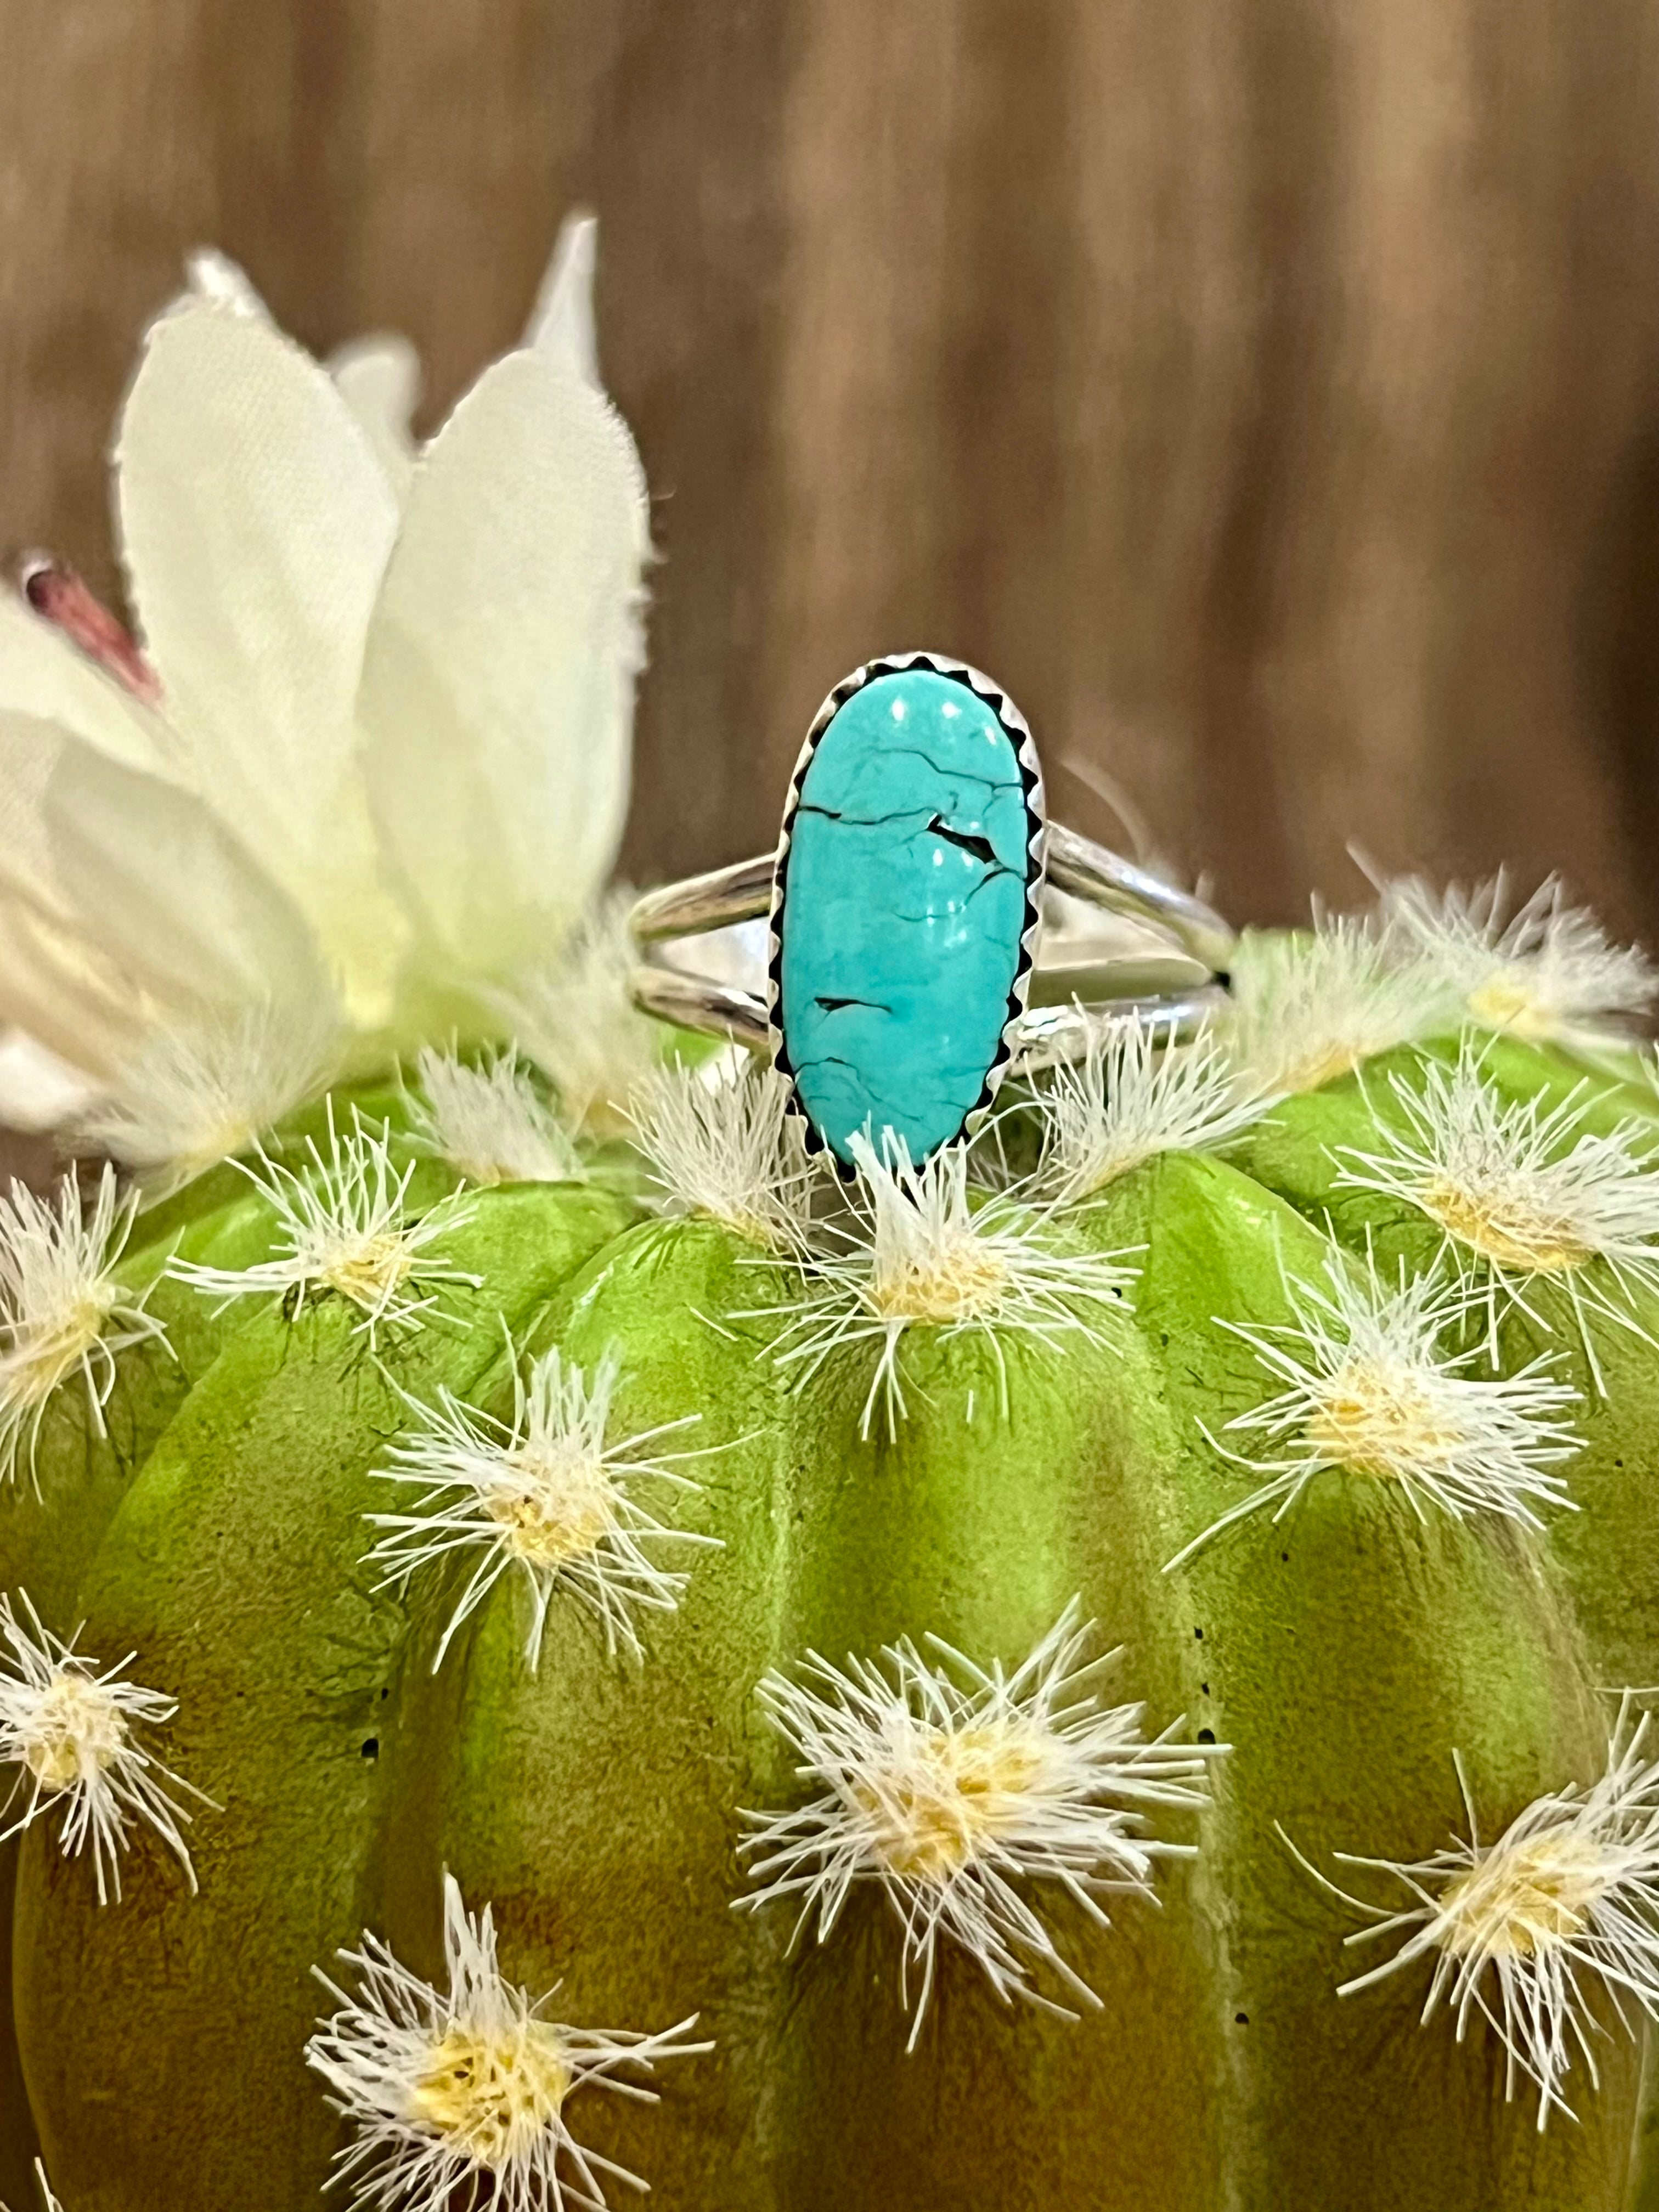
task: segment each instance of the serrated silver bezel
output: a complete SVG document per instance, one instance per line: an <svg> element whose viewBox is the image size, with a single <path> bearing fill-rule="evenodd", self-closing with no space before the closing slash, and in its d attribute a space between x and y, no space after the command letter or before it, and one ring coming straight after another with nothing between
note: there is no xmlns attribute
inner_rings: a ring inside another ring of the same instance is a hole
<svg viewBox="0 0 1659 2212"><path fill-rule="evenodd" d="M981 672L958 659L916 650L874 658L842 679L828 695L813 719L790 778L776 852L769 915L767 1013L772 1065L787 1084L787 1109L802 1122L808 1152L828 1151L842 1175L850 1174L816 1128L800 1098L783 1036L781 1017L782 927L787 862L804 778L827 728L849 698L874 679L922 665L969 689L989 705L1011 743L1019 766L1029 824L1024 915L1016 970L999 1043L978 1097L951 1143L981 1127L1010 1064L1018 1023L1026 1011L1041 931L1041 908L1046 877L1048 833L1046 796L1039 757L1029 725L1006 693Z"/></svg>

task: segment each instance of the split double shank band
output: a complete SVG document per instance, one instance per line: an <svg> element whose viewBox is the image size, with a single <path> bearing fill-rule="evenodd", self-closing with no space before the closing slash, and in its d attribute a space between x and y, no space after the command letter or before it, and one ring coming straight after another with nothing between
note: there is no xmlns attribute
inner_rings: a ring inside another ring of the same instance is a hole
<svg viewBox="0 0 1659 2212"><path fill-rule="evenodd" d="M1028 724L997 684L964 663L933 653L908 653L872 660L839 683L817 712L794 770L775 852L648 893L634 906L629 926L645 959L632 978L636 1005L683 1027L726 1036L769 1058L789 1083L810 1137L847 1161L854 1133L892 1128L917 1162L980 1122L1009 1068L1076 1058L1104 1023L1138 1015L1183 1030L1203 1018L1221 996L1234 933L1208 905L1047 818L1040 763ZM767 916L770 922L765 995L648 957L650 948ZM1049 889L1139 923L1135 947L1054 921Z"/></svg>

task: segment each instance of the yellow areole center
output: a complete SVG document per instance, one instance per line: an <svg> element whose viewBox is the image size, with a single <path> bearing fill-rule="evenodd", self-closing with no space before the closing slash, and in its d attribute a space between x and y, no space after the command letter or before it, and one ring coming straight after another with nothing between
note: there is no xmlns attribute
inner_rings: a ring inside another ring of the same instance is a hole
<svg viewBox="0 0 1659 2212"><path fill-rule="evenodd" d="M874 1310L883 1320L945 1323L981 1317L994 1310L1006 1289L1009 1272L1001 1256L968 1228L946 1230L924 1253L907 1253L879 1265L873 1277L870 1291Z"/></svg>
<svg viewBox="0 0 1659 2212"><path fill-rule="evenodd" d="M1439 1901L1447 1923L1443 1947L1460 1955L1477 1952L1493 1958L1532 1958L1583 1932L1592 1908L1607 1885L1608 1871L1602 1850L1589 1838L1559 1832L1544 1834L1511 1849L1493 1850L1480 1865L1451 1882Z"/></svg>
<svg viewBox="0 0 1659 2212"><path fill-rule="evenodd" d="M1540 1041L1553 1035L1558 1026L1553 1012L1521 970L1500 968L1468 994L1467 1004L1473 1018L1485 1027L1506 1031L1529 1041Z"/></svg>
<svg viewBox="0 0 1659 2212"><path fill-rule="evenodd" d="M79 1674L62 1674L42 1692L35 1710L20 1732L23 1763L43 1790L54 1794L71 1789L87 1772L107 1770L127 1741L127 1724L109 1688Z"/></svg>
<svg viewBox="0 0 1659 2212"><path fill-rule="evenodd" d="M1441 1176L1425 1184L1418 1199L1424 1210L1455 1238L1502 1267L1529 1273L1561 1273L1584 1264L1594 1254L1580 1226L1544 1194L1519 1178L1506 1188L1494 1182L1483 1188Z"/></svg>
<svg viewBox="0 0 1659 2212"><path fill-rule="evenodd" d="M397 1231L386 1231L366 1238L330 1259L319 1272L324 1284L368 1311L380 1310L407 1280L412 1270L412 1259L403 1235Z"/></svg>
<svg viewBox="0 0 1659 2212"><path fill-rule="evenodd" d="M410 2094L407 2118L442 2136L487 2168L498 2172L522 2154L558 2116L574 2081L562 2039L554 2026L532 2020L492 2033L479 2033L461 2024L452 2024L435 2043Z"/></svg>
<svg viewBox="0 0 1659 2212"><path fill-rule="evenodd" d="M109 1314L112 1291L106 1284L84 1287L58 1311L34 1326L26 1322L15 1328L0 1376L0 1406L7 1402L30 1407L42 1405L100 1340Z"/></svg>
<svg viewBox="0 0 1659 2212"><path fill-rule="evenodd" d="M593 1549L616 1522L616 1491L604 1462L578 1445L554 1445L524 1449L510 1455L507 1465L521 1480L502 1486L489 1496L488 1510L501 1527L507 1550L532 1565L555 1569Z"/></svg>
<svg viewBox="0 0 1659 2212"><path fill-rule="evenodd" d="M953 1729L927 1725L906 1744L902 1759L878 1780L858 1785L854 1796L875 1828L874 1847L888 1869L904 1880L943 1884L977 1856L984 1843L1023 1814L1029 1790L1042 1768L1041 1749L1028 1729L1001 1723Z"/></svg>
<svg viewBox="0 0 1659 2212"><path fill-rule="evenodd" d="M1441 1461L1467 1441L1466 1431L1437 1406L1419 1374L1395 1363L1356 1357L1346 1361L1327 1382L1306 1425L1305 1437L1325 1462L1383 1478Z"/></svg>

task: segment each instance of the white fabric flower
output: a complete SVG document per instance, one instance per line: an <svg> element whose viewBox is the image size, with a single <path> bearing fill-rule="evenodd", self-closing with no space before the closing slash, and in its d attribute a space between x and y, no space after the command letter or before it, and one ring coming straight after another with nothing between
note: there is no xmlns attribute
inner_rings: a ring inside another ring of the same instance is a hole
<svg viewBox="0 0 1659 2212"><path fill-rule="evenodd" d="M116 527L148 682L140 686L75 623L46 618L21 594L0 592L0 1017L98 1085L115 1090L158 1032L262 1009L337 1007L350 1064L367 1065L420 1041L493 1030L489 994L548 963L611 871L627 800L634 679L641 660L641 575L648 552L647 492L631 436L596 384L591 323L592 224L569 225L526 341L489 368L418 453L407 431L416 368L402 342L368 340L325 368L280 332L240 270L215 254L194 257L188 289L148 331L114 441Z"/></svg>

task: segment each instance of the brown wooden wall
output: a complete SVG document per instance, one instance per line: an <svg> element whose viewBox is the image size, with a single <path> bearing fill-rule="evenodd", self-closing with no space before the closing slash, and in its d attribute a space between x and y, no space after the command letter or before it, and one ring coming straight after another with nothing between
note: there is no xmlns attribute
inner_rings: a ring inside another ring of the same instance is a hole
<svg viewBox="0 0 1659 2212"><path fill-rule="evenodd" d="M243 261L282 319L318 348L377 324L409 331L427 356L434 409L520 326L560 213L579 198L601 211L600 343L608 378L644 447L661 551L629 868L641 878L712 864L770 842L787 764L820 695L872 650L930 644L976 659L1011 687L1045 741L1058 800L1086 827L1110 817L1053 764L1073 753L1106 767L1148 811L1162 845L1244 915L1273 918L1358 889L1344 843L1445 870L1562 866L1626 927L1659 929L1659 0L0 0L0 545L49 544L108 581L100 453L141 319L169 293L185 246L211 240Z"/></svg>

